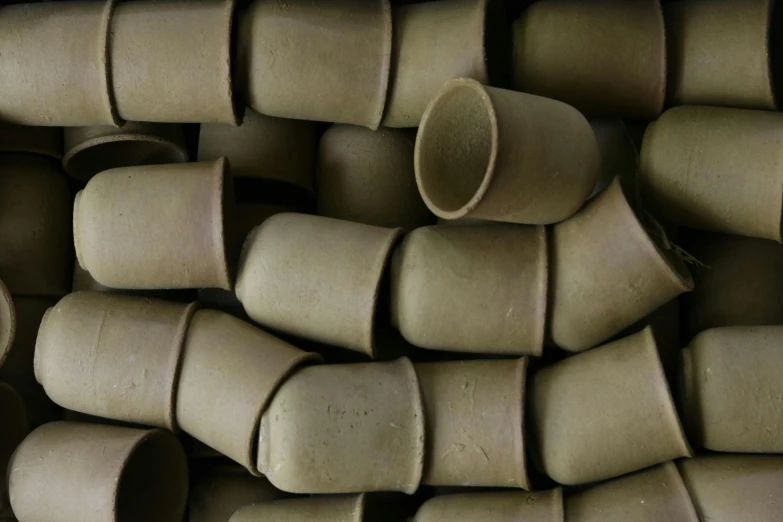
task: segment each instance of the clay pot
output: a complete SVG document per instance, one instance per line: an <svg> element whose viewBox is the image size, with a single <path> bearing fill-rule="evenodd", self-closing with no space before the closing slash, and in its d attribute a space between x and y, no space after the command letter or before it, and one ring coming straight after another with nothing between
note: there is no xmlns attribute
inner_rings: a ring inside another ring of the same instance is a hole
<svg viewBox="0 0 783 522"><path fill-rule="evenodd" d="M597 345L626 328L677 296L693 289L693 281L685 265L673 252L658 244L658 238L651 237L629 204L619 180L615 181L572 218L554 227L551 237L550 322L550 334L552 341L560 347L573 352L582 351Z"/></svg>
<svg viewBox="0 0 783 522"><path fill-rule="evenodd" d="M274 396L261 419L258 447L258 469L280 490L295 493L349 493L367 491L398 491L413 494L421 482L424 461L425 425L421 394L416 371L407 357L393 362L349 364L305 367L286 380Z"/></svg>
<svg viewBox="0 0 783 522"><path fill-rule="evenodd" d="M384 497L379 498L369 494L358 495L316 496L308 498L286 499L272 502L248 505L240 509L231 517L229 522L399 522L399 518Z"/></svg>
<svg viewBox="0 0 783 522"><path fill-rule="evenodd" d="M590 197L594 197L608 187L615 178L619 178L625 182L629 182L627 186L635 186L638 160L638 150L635 145L628 129L624 121L619 119L594 119L589 122L596 138L601 159L601 165L599 177Z"/></svg>
<svg viewBox="0 0 783 522"><path fill-rule="evenodd" d="M589 196L598 179L600 159L595 137L587 121L579 112L563 103L537 96L484 86L475 80L460 78L447 82L425 111L416 141L415 156L416 180L422 196L429 209L439 217L450 219L469 217L528 224L546 224L558 222L574 214Z"/></svg>
<svg viewBox="0 0 783 522"><path fill-rule="evenodd" d="M175 389L186 331L195 309L195 304L188 305L138 297L99 292L77 292L65 297L44 315L36 342L34 368L36 377L51 398L60 406L83 413L139 424L175 429Z"/></svg>
<svg viewBox="0 0 783 522"><path fill-rule="evenodd" d="M0 279L0 366L1 368L14 342L16 329L16 313L14 303L8 290Z"/></svg>
<svg viewBox="0 0 783 522"><path fill-rule="evenodd" d="M73 127L64 129L65 155L62 162L64 170L73 177L86 182L96 174L105 170L118 167L188 162L188 155L182 126L150 123L127 122L121 127L105 126Z"/></svg>
<svg viewBox="0 0 783 522"><path fill-rule="evenodd" d="M587 2L576 0L544 0L528 7L514 23L514 72L516 89L566 102L590 117L609 117L650 120L655 118L662 112L666 90L666 39L663 14L659 0L591 0Z"/></svg>
<svg viewBox="0 0 783 522"><path fill-rule="evenodd" d="M99 1L80 1L8 5L0 8L0 70L4 71L3 95L0 101L0 120L15 124L51 126L98 125L117 125L120 121L115 112L109 62L109 27L115 4L114 0Z"/></svg>
<svg viewBox="0 0 783 522"><path fill-rule="evenodd" d="M234 0L201 0L195 4L188 0L137 0L118 3L111 21L111 42L110 46L111 74L117 111L122 118L132 121L181 123L195 123L208 122L237 124L238 120L233 103L231 70L232 60L232 19L234 11Z"/></svg>
<svg viewBox="0 0 783 522"><path fill-rule="evenodd" d="M262 325L309 339L373 355L375 351L374 333L375 315L381 279L392 247L401 233L401 229L388 229L322 217L290 213L274 215L262 223L247 238L240 257L236 289L237 296L250 317Z"/></svg>
<svg viewBox="0 0 783 522"><path fill-rule="evenodd" d="M413 132L402 130L380 129L375 131L362 127L345 125L334 125L326 131L320 141L318 152L317 183L317 211L319 215L378 226L413 229L433 223L434 218L427 208L418 192L413 164L415 136Z"/></svg>
<svg viewBox="0 0 783 522"><path fill-rule="evenodd" d="M0 512L4 512L9 506L6 481L8 465L14 451L29 432L24 402L14 389L7 384L0 382L0 428Z"/></svg>
<svg viewBox="0 0 783 522"><path fill-rule="evenodd" d="M424 503L418 511L412 522L448 522L459 521L482 522L518 522L522 521L541 522L565 522L562 491L558 488L548 491L531 493L525 492L498 492L453 494L437 496Z"/></svg>
<svg viewBox="0 0 783 522"><path fill-rule="evenodd" d="M0 277L13 295L62 296L69 292L71 275L70 268L72 260L70 223L71 197L65 177L45 158L26 155L7 154L0 157L0 247Z"/></svg>
<svg viewBox="0 0 783 522"><path fill-rule="evenodd" d="M532 413L530 423L538 445L537 457L542 471L561 484L578 485L619 476L679 457L693 455L683 432L660 361L651 328L587 352L573 356L544 368L533 376L530 388Z"/></svg>
<svg viewBox="0 0 783 522"><path fill-rule="evenodd" d="M59 127L49 127L18 125L0 121L0 152L7 153L34 154L44 156L60 162L63 156L63 129Z"/></svg>
<svg viewBox="0 0 783 522"><path fill-rule="evenodd" d="M406 236L393 257L391 287L392 319L408 342L423 348L466 352L541 355L543 347L547 294L547 243L545 227L528 227L506 224L464 226L436 226L417 229Z"/></svg>
<svg viewBox="0 0 783 522"><path fill-rule="evenodd" d="M177 387L176 420L182 429L197 439L243 465L254 474L259 474L256 465L256 441L261 415L274 392L295 368L307 360L316 361L320 359L317 355L304 352L273 336L228 314L214 310L201 310L194 313L185 338L179 379Z"/></svg>
<svg viewBox="0 0 783 522"><path fill-rule="evenodd" d="M780 109L780 98L775 85L782 79L777 53L780 45L779 36L783 13L774 0L690 0L666 3L664 8L669 45L669 97L672 105L705 105L772 110Z"/></svg>
<svg viewBox="0 0 783 522"><path fill-rule="evenodd" d="M267 479L254 477L241 468L234 468L222 467L217 469L212 469L198 476L191 485L189 497L189 515L188 522L228 522L234 512L246 505L256 503L268 502L282 498L286 495L272 486Z"/></svg>
<svg viewBox="0 0 783 522"><path fill-rule="evenodd" d="M14 454L10 466L9 480L11 504L17 517L28 521L68 522L76 520L87 522L113 522L129 520L156 522L170 522L180 520L185 510L188 487L187 458L177 438L164 430L145 430L67 422L55 422L42 426L29 435Z"/></svg>
<svg viewBox="0 0 783 522"><path fill-rule="evenodd" d="M230 225L233 221L233 189L227 161L223 158L214 162L114 168L96 175L76 197L73 216L74 239L78 261L100 284L117 289L166 289L212 287L231 289L233 284L228 262L232 256Z"/></svg>
<svg viewBox="0 0 783 522"><path fill-rule="evenodd" d="M282 4L275 0L255 0L244 14L238 51L241 82L246 86L249 106L259 112L270 116L361 125L374 129L380 125L386 101L392 49L392 18L389 0L336 0L314 4L308 0L289 0Z"/></svg>
<svg viewBox="0 0 783 522"><path fill-rule="evenodd" d="M677 224L693 228L781 241L781 216L783 212L783 161L777 144L783 139L783 114L770 112L710 107L689 107L672 108L647 128L641 152L640 167L640 183L651 210Z"/></svg>

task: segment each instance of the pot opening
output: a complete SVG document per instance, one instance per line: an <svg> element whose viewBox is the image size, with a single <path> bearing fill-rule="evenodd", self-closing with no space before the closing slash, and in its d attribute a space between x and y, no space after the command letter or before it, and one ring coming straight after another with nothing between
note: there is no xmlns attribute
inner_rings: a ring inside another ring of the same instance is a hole
<svg viewBox="0 0 783 522"><path fill-rule="evenodd" d="M110 141L89 146L75 152L64 160L65 169L71 176L86 182L98 173L112 168L134 166L165 164L186 162L188 158L185 150L170 143L155 141L150 141L144 138L115 141Z"/></svg>
<svg viewBox="0 0 783 522"><path fill-rule="evenodd" d="M767 44L769 65L769 72L772 92L775 108L779 110L783 101L783 8L778 0L772 0L771 10L769 18L769 24L767 28Z"/></svg>

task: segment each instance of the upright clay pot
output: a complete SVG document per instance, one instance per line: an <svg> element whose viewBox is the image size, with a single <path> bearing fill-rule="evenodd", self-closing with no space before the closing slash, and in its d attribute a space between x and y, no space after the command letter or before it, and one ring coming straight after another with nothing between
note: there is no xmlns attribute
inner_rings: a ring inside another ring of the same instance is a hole
<svg viewBox="0 0 783 522"><path fill-rule="evenodd" d="M373 355L375 351L374 329L376 308L382 278L391 249L401 233L401 229L389 229L322 217L291 213L273 215L256 228L247 238L240 257L236 288L237 296L252 319L265 326L309 339Z"/></svg>
<svg viewBox="0 0 783 522"><path fill-rule="evenodd" d="M308 0L288 0L284 3L274 0L255 0L244 14L238 52L241 81L247 91L248 105L256 111L270 116L360 125L375 129L380 125L386 103L392 48L392 16L389 0L335 0L315 4Z"/></svg>
<svg viewBox="0 0 783 522"><path fill-rule="evenodd" d="M1 368L14 342L16 329L16 313L14 303L10 293L4 283L0 279L0 366Z"/></svg>
<svg viewBox="0 0 783 522"><path fill-rule="evenodd" d="M779 81L783 80L779 54L781 25L783 21L783 11L775 0L689 0L666 3L664 8L669 46L669 97L672 105L705 105L770 110L780 109Z"/></svg>
<svg viewBox="0 0 783 522"><path fill-rule="evenodd" d="M48 395L59 405L82 413L145 425L175 429L175 396L183 345L189 323L195 310L195 304L188 305L138 297L118 295L105 292L76 292L65 297L45 314L36 341L34 366L36 378L44 387Z"/></svg>
<svg viewBox="0 0 783 522"><path fill-rule="evenodd" d="M232 182L227 160L223 158L213 162L114 168L96 175L76 197L73 215L74 239L78 261L100 284L116 289L167 289L213 287L232 289L230 266L234 195Z"/></svg>
<svg viewBox="0 0 783 522"><path fill-rule="evenodd" d="M179 379L177 384L176 417L177 423L185 432L243 465L252 473L259 474L256 465L256 442L261 415L270 399L281 383L298 366L308 360L318 360L319 356L304 352L265 332L228 314L214 310L200 310L195 312L188 328L184 343Z"/></svg>
<svg viewBox="0 0 783 522"><path fill-rule="evenodd" d="M459 521L482 522L518 522L522 521L541 522L565 522L562 490L558 488L541 492L491 492L452 494L437 496L424 503L411 522L450 522Z"/></svg>
<svg viewBox="0 0 783 522"><path fill-rule="evenodd" d="M411 494L418 489L422 476L425 448L425 419L417 374L407 357L393 362L348 364L305 367L286 380L274 396L261 419L258 447L258 469L279 489L293 493L349 493L371 491L399 491Z"/></svg>
<svg viewBox="0 0 783 522"><path fill-rule="evenodd" d="M362 494L356 495L316 496L308 498L285 499L272 502L248 505L240 509L231 517L229 522L397 522L401 519L396 517L388 504L381 498L375 498L372 494Z"/></svg>
<svg viewBox="0 0 783 522"><path fill-rule="evenodd" d="M118 167L188 162L188 157L183 126L178 125L132 122L126 122L121 127L105 126L69 127L64 130L65 155L62 160L64 170L74 178L86 182L96 174L109 169Z"/></svg>
<svg viewBox="0 0 783 522"><path fill-rule="evenodd" d="M132 121L187 123L209 122L237 124L232 89L232 28L235 0L125 0L118 3L112 19L110 49L111 75L117 111L122 118Z"/></svg>
<svg viewBox="0 0 783 522"><path fill-rule="evenodd" d="M59 127L50 127L18 125L0 121L0 152L5 153L33 154L44 156L59 162L63 156L63 129Z"/></svg>
<svg viewBox="0 0 783 522"><path fill-rule="evenodd" d="M470 226L437 226L420 228L407 235L394 254L391 273L391 311L393 321L407 341L422 348L467 352L540 355L543 348L547 294L547 241L544 227L529 227L506 224L486 224Z"/></svg>
<svg viewBox="0 0 783 522"><path fill-rule="evenodd" d="M188 482L187 460L179 441L171 434L162 430L144 430L82 423L54 422L38 428L24 440L12 458L10 465L9 482L11 505L19 520L58 522L115 522L128 521L171 522L181 520L187 502Z"/></svg>
<svg viewBox="0 0 783 522"><path fill-rule="evenodd" d="M666 39L663 14L659 0L592 0L585 2L578 0L543 0L529 6L514 23L514 65L515 89L563 101L575 107L589 117L611 117L648 120L656 118L662 112L666 90Z"/></svg>
<svg viewBox="0 0 783 522"><path fill-rule="evenodd" d="M530 224L550 224L569 218L586 200L597 182L600 166L600 158L595 137L587 121L576 109L556 100L485 86L472 79L459 78L447 82L426 109L417 136L414 159L417 183L423 199L432 212L445 219L467 217Z"/></svg>
<svg viewBox="0 0 783 522"><path fill-rule="evenodd" d="M561 484L576 485L612 478L679 457L692 456L692 452L683 432L658 354L651 327L642 331L587 352L573 356L544 368L534 375L529 389L531 414L530 422L537 445L535 458L542 471Z"/></svg>
<svg viewBox="0 0 783 522"><path fill-rule="evenodd" d="M783 157L780 153L779 143L783 138L783 113L713 107L688 106L671 108L645 131L640 163L640 184L651 210L677 224L692 228L781 241L781 216L783 212Z"/></svg>
<svg viewBox="0 0 783 522"><path fill-rule="evenodd" d="M13 453L28 433L28 422L23 399L7 384L0 381L0 514L9 507L6 481L8 465Z"/></svg>
<svg viewBox="0 0 783 522"><path fill-rule="evenodd" d="M0 120L16 124L49 126L116 125L120 122L115 111L109 59L109 35L115 0L34 3L8 5L0 8L0 68L3 72L3 95L0 101Z"/></svg>
<svg viewBox="0 0 783 522"><path fill-rule="evenodd" d="M189 517L186 522L228 522L232 515L240 508L249 504L275 501L286 495L272 486L267 479L253 476L240 467L234 468L220 467L216 469L210 469L198 475L192 480L189 496Z"/></svg>
<svg viewBox="0 0 783 522"><path fill-rule="evenodd" d="M641 319L662 305L693 288L693 280L685 265L673 252L658 244L663 242L649 234L626 199L620 180L616 180L572 218L554 227L551 236L550 259L551 269L549 303L550 324L549 333L553 342L560 347L573 352L583 351L599 344Z"/></svg>

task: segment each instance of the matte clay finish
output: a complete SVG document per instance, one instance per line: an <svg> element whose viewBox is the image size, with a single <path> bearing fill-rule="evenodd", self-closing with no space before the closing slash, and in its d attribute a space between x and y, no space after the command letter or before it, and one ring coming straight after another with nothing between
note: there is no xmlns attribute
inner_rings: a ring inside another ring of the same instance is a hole
<svg viewBox="0 0 783 522"><path fill-rule="evenodd" d="M322 217L291 213L273 215L248 235L240 259L235 292L251 318L262 325L309 339L373 355L375 351L374 329L375 313L381 281L391 249L401 233L401 229L388 229Z"/></svg>
<svg viewBox="0 0 783 522"><path fill-rule="evenodd" d="M608 187L615 178L619 178L624 181L633 182L628 186L635 186L638 163L638 150L624 121L619 119L594 119L589 122L596 138L601 159L601 167L598 180L590 197L594 197Z"/></svg>
<svg viewBox="0 0 783 522"><path fill-rule="evenodd" d="M227 157L232 167L233 177L247 177L278 181L294 185L314 193L315 156L317 144L317 130L315 122L269 117L247 108L242 124L238 127L226 124L202 124L200 128L198 155L198 161L213 161L223 156Z"/></svg>
<svg viewBox="0 0 783 522"><path fill-rule="evenodd" d="M40 427L26 438L13 457L10 465L9 482L12 508L20 520L34 522L119 522L131 521L170 522L181 520L186 507L188 487L188 471L186 456L178 440L168 432L161 430L146 430L68 422L55 422Z"/></svg>
<svg viewBox="0 0 783 522"><path fill-rule="evenodd" d="M677 224L693 228L781 241L781 218L783 211L783 157L780 153L780 143L783 139L783 113L711 107L688 106L671 108L647 128L641 152L640 175L641 188L653 211Z"/></svg>
<svg viewBox="0 0 783 522"><path fill-rule="evenodd" d="M135 0L118 2L111 25L111 71L117 110L120 116L127 120L178 123L238 123L232 97L231 56L232 22L235 0Z"/></svg>
<svg viewBox="0 0 783 522"><path fill-rule="evenodd" d="M1 368L14 342L16 329L16 313L14 303L8 290L4 283L0 279L0 366Z"/></svg>
<svg viewBox="0 0 783 522"><path fill-rule="evenodd" d="M692 451L684 435L661 364L651 329L647 328L641 332L607 344L593 350L573 356L540 370L533 376L530 388L532 414L529 421L538 444L537 459L542 471L561 484L577 485L615 477L679 457L692 456Z"/></svg>
<svg viewBox="0 0 783 522"><path fill-rule="evenodd" d="M305 367L286 380L272 399L261 420L258 448L258 469L279 489L294 493L348 493L368 491L399 491L411 494L418 489L423 472L425 445L425 419L417 374L407 357L388 363L364 363Z"/></svg>
<svg viewBox="0 0 783 522"><path fill-rule="evenodd" d="M239 46L239 67L247 89L248 106L263 114L279 117L361 125L374 129L379 126L384 110L389 82L392 47L392 16L389 0L335 0L315 4L308 0L288 0L284 3L274 0L255 0L244 14Z"/></svg>
<svg viewBox="0 0 783 522"><path fill-rule="evenodd" d="M63 129L59 127L48 127L17 125L4 122L0 122L0 152L7 153L27 153L45 156L59 162L63 156Z"/></svg>
<svg viewBox="0 0 783 522"><path fill-rule="evenodd" d="M97 174L76 197L73 215L74 240L79 264L101 284L116 289L167 289L213 287L232 289L232 276L229 269L230 250L232 245L230 229L233 222L233 188L228 162L222 158L214 162L116 168Z"/></svg>
<svg viewBox="0 0 783 522"><path fill-rule="evenodd" d="M424 503L411 522L452 522L459 521L482 522L565 522L562 490L558 488L548 491L531 493L525 492L498 492L454 494L437 496Z"/></svg>
<svg viewBox="0 0 783 522"><path fill-rule="evenodd" d="M415 154L416 180L423 199L433 213L447 219L466 217L530 224L546 224L558 222L574 214L589 196L597 181L600 167L600 158L595 137L586 119L575 109L561 102L527 94L484 86L474 80L462 78L448 81L430 104L423 117L416 141Z"/></svg>
<svg viewBox="0 0 783 522"><path fill-rule="evenodd" d="M189 497L189 517L186 522L228 522L232 515L239 509L250 504L274 501L286 495L272 486L266 478L253 477L240 467L234 470L219 469L211 470L197 477L191 485Z"/></svg>
<svg viewBox="0 0 783 522"><path fill-rule="evenodd" d="M664 8L669 46L669 102L674 105L705 105L772 110L778 109L780 100L776 85L781 79L778 33L780 33L783 13L773 0L690 0L666 3Z"/></svg>
<svg viewBox="0 0 783 522"><path fill-rule="evenodd" d="M108 33L116 0L90 1L54 2L10 5L0 8L0 68L3 72L3 95L0 99L0 120L16 124L50 126L98 125L116 125L120 123L115 111L110 77Z"/></svg>
<svg viewBox="0 0 783 522"><path fill-rule="evenodd" d="M374 506L370 495L362 494L358 495L328 496L279 500L274 502L250 505L240 509L231 517L229 522L399 522L399 519L389 516L383 506L379 505Z"/></svg>
<svg viewBox="0 0 783 522"><path fill-rule="evenodd" d="M25 405L21 397L7 384L0 381L0 503L0 512L4 511L9 505L7 495L7 486L6 482L8 465L14 451L28 433L28 422L25 409Z"/></svg>
<svg viewBox="0 0 783 522"><path fill-rule="evenodd" d="M629 204L619 180L615 181L572 218L554 227L551 235L550 260L551 267L549 305L551 339L558 346L569 351L576 352L591 348L608 339L681 294L693 289L693 280L683 262L672 253L661 249L647 232Z"/></svg>
<svg viewBox="0 0 783 522"><path fill-rule="evenodd" d="M422 484L440 486L472 486L529 488L525 450L525 393L527 358L513 360L421 363L415 365L421 387L427 424L426 456Z"/></svg>
<svg viewBox="0 0 783 522"><path fill-rule="evenodd" d="M188 161L188 153L185 143L184 128L179 125L131 122L125 122L122 127L105 126L71 127L64 130L65 155L62 162L64 170L75 178L86 182L96 174L105 170L118 167L173 163L182 163Z"/></svg>
<svg viewBox="0 0 783 522"><path fill-rule="evenodd" d="M185 338L179 379L177 387L176 416L177 424L190 435L243 465L252 473L257 474L255 449L260 418L271 397L285 378L298 366L308 360L317 361L321 358L315 354L309 354L249 324L223 312L212 310L201 310L194 313Z"/></svg>
<svg viewBox="0 0 783 522"><path fill-rule="evenodd" d="M783 326L741 326L709 329L697 335L682 352L681 379L681 404L683 416L690 439L695 444L714 451L757 453L783 453L783 429L779 423L783 386L780 376L783 371L783 353L780 348L783 341Z"/></svg>
<svg viewBox="0 0 783 522"><path fill-rule="evenodd" d="M319 144L317 174L317 211L319 215L378 226L412 229L434 223L435 219L424 203L417 188L413 163L415 136L413 131L390 129L371 130L363 127L346 125L334 125L325 132Z"/></svg>
<svg viewBox="0 0 783 522"><path fill-rule="evenodd" d="M102 292L79 292L68 295L46 313L41 324L36 344L34 367L37 380L56 403L71 410L106 418L171 429L175 428L175 396L183 344L188 326L196 306Z"/></svg>
<svg viewBox="0 0 783 522"><path fill-rule="evenodd" d="M72 260L70 220L71 196L66 179L47 158L12 154L0 156L0 247L0 277L13 295L62 296L69 292L71 281L71 266Z"/></svg>
<svg viewBox="0 0 783 522"><path fill-rule="evenodd" d="M528 227L504 224L477 225L470 226L437 226L420 228L407 235L395 253L391 265L391 307L392 319L408 342L423 348L463 352L541 355L543 348L547 299L547 243L545 227Z"/></svg>
<svg viewBox="0 0 783 522"><path fill-rule="evenodd" d="M647 120L654 119L662 112L666 90L666 39L663 14L659 0L592 0L585 2L578 0L545 0L529 6L514 23L514 64L515 86L518 90L563 101L575 107L589 117L611 117Z"/></svg>

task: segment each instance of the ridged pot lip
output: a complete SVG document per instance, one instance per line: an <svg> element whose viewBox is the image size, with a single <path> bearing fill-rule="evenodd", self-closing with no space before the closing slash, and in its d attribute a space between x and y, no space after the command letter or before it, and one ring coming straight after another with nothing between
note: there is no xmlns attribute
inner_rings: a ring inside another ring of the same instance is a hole
<svg viewBox="0 0 783 522"><path fill-rule="evenodd" d="M8 289L0 279L0 366L1 368L12 347L15 339L16 331L16 312L14 303L11 295Z"/></svg>

